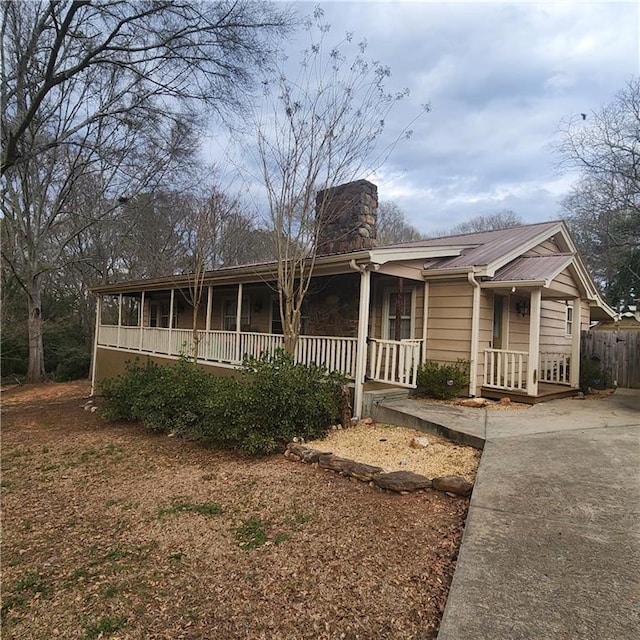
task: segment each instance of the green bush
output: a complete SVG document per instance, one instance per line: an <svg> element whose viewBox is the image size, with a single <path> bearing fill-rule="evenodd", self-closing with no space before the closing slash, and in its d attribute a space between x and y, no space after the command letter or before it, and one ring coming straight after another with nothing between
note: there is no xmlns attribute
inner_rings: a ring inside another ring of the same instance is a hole
<svg viewBox="0 0 640 640"><path fill-rule="evenodd" d="M442 364L429 360L420 365L417 374L417 395L444 400L456 397L468 387L470 379L470 364L468 360L459 359L454 363L446 363Z"/></svg>
<svg viewBox="0 0 640 640"><path fill-rule="evenodd" d="M240 380L208 374L185 358L174 365L158 365L150 361L128 363L124 374L101 384L101 390L104 396L102 415L111 420L140 420L151 430L164 433L172 432L202 439L218 446L258 454L269 453L280 449L295 436L310 439L323 436L330 424L340 416L343 404L342 388L346 381L341 374L330 373L320 367L295 364L290 356L278 351L275 355L245 361Z"/></svg>
<svg viewBox="0 0 640 640"><path fill-rule="evenodd" d="M338 373L329 373L322 366L295 364L292 357L279 350L274 355L264 354L260 359L246 359L242 370L246 404L243 418L246 426L246 440L244 448L251 453L269 452L280 448L294 437L313 439L323 437L329 425L340 417L344 399L341 388L347 383L345 377Z"/></svg>
<svg viewBox="0 0 640 640"><path fill-rule="evenodd" d="M91 358L89 353L83 348L71 348L62 354L55 370L55 382L63 382L80 379L88 377Z"/></svg>
<svg viewBox="0 0 640 640"><path fill-rule="evenodd" d="M612 387L612 383L606 371L603 371L598 356L590 357L582 356L580 363L580 387L583 392L587 393L592 389L604 389Z"/></svg>
<svg viewBox="0 0 640 640"><path fill-rule="evenodd" d="M124 374L104 382L100 387L105 399L102 411L106 419L119 420L140 420L150 429L157 432L197 435L201 434L201 425L207 421L213 408L218 405L218 387L223 387L225 382L233 383L236 381L211 376L186 359L181 359L174 365L159 365L149 360L142 364L137 360L132 363L128 363Z"/></svg>

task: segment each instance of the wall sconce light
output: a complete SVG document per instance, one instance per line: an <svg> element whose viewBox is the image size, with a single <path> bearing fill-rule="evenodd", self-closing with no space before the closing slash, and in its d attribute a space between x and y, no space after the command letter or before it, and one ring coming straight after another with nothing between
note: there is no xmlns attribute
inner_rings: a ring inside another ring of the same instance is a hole
<svg viewBox="0 0 640 640"><path fill-rule="evenodd" d="M261 299L259 299L254 302L254 312L258 313L262 311L263 307L263 303Z"/></svg>
<svg viewBox="0 0 640 640"><path fill-rule="evenodd" d="M520 316L524 318L528 314L530 310L529 302L526 300L519 300L516 304L516 311Z"/></svg>

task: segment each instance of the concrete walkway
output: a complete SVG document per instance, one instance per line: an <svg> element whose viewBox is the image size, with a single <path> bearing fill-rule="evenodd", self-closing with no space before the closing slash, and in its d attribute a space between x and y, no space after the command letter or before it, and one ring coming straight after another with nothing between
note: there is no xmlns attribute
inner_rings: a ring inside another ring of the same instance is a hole
<svg viewBox="0 0 640 640"><path fill-rule="evenodd" d="M514 411L470 410L438 406L411 399L386 401L378 406L373 418L435 431L449 430L461 440L472 438L484 443L484 450L472 498L461 550L438 640L637 640L640 636L640 390L620 390L605 399L564 399Z"/></svg>

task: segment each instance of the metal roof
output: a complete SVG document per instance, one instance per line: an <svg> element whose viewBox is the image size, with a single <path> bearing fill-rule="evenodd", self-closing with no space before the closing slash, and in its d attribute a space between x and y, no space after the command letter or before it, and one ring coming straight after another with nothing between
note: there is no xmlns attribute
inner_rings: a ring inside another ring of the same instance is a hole
<svg viewBox="0 0 640 640"><path fill-rule="evenodd" d="M548 222L493 231L483 232L423 240L405 244L395 245L396 247L411 246L418 246L431 247L452 245L457 246L467 245L459 256L430 263L428 269L449 269L489 265L515 250L539 238L550 234L563 223L555 222Z"/></svg>
<svg viewBox="0 0 640 640"><path fill-rule="evenodd" d="M521 257L516 259L497 271L495 275L490 281L494 282L531 281L551 281L573 261L573 254L565 253L547 256L541 256Z"/></svg>

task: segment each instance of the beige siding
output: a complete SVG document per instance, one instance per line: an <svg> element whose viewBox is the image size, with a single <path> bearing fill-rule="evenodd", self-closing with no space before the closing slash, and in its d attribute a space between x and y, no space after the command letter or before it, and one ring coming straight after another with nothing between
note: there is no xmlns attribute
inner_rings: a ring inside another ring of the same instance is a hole
<svg viewBox="0 0 640 640"><path fill-rule="evenodd" d="M556 291L566 294L568 298L579 297L580 293L573 276L567 268L554 278L551 284L550 288Z"/></svg>
<svg viewBox="0 0 640 640"><path fill-rule="evenodd" d="M572 337L566 335L566 313L567 306L564 301L548 300L543 300L541 306L540 352L566 353L570 355L572 347Z"/></svg>
<svg viewBox="0 0 640 640"><path fill-rule="evenodd" d="M435 281L430 283L428 313L426 358L440 362L454 362L458 359L470 359L473 292L470 283L459 281L447 281L439 282Z"/></svg>
<svg viewBox="0 0 640 640"><path fill-rule="evenodd" d="M583 300L581 303L581 330L584 331L589 330L590 324L590 306L588 302Z"/></svg>
<svg viewBox="0 0 640 640"><path fill-rule="evenodd" d="M549 239L522 255L529 257L534 256L539 256L554 255L558 253L561 253L560 249L555 241L551 239Z"/></svg>

